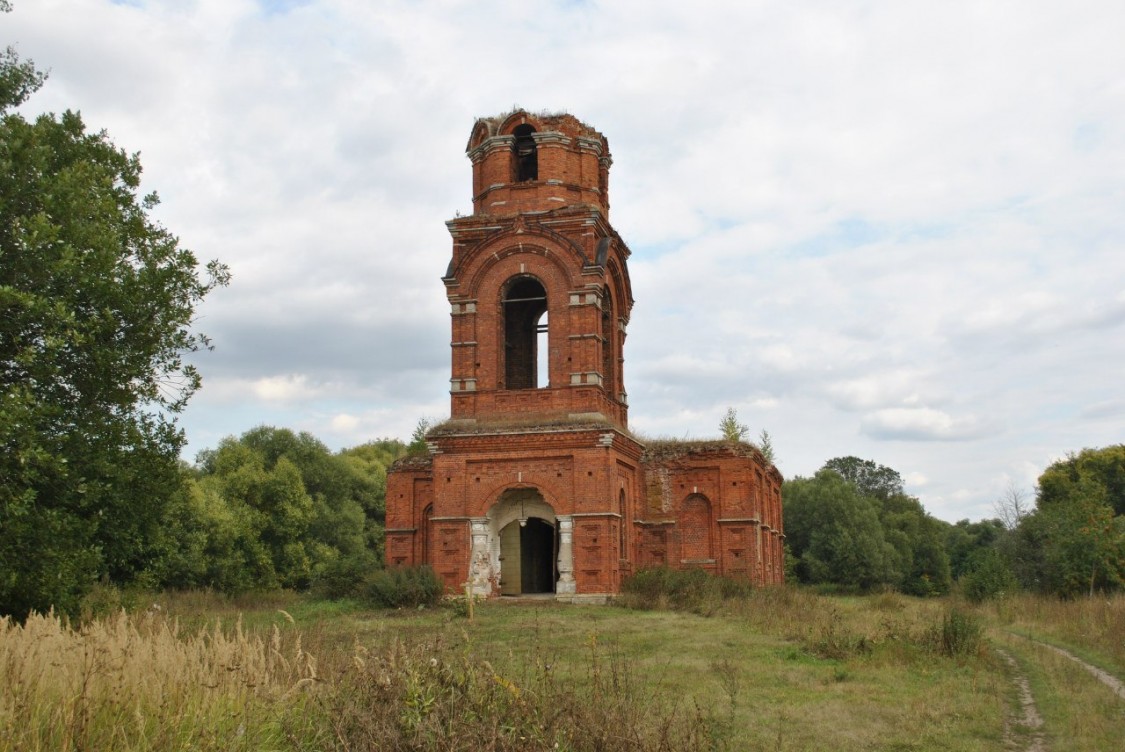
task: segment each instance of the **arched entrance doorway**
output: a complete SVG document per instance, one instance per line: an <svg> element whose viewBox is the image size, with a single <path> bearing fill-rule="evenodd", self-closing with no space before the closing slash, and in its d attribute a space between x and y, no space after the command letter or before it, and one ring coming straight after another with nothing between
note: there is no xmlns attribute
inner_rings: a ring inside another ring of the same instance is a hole
<svg viewBox="0 0 1125 752"><path fill-rule="evenodd" d="M505 491L489 513L488 518L497 535L498 548L499 582L501 595L515 595L555 593L558 570L559 535L556 515L553 509L535 488L518 488Z"/></svg>
<svg viewBox="0 0 1125 752"><path fill-rule="evenodd" d="M539 518L532 517L525 520L512 521L500 531L501 595L555 593L557 545L556 527Z"/></svg>

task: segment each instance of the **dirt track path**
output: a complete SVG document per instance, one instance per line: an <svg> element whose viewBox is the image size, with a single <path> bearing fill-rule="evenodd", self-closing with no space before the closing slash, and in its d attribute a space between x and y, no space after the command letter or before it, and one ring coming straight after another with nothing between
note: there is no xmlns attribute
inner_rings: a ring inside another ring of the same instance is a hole
<svg viewBox="0 0 1125 752"><path fill-rule="evenodd" d="M1023 752L1046 752L1047 748L1043 720L1036 705L1027 676L1021 670L1016 660L1005 650L996 647L997 654L1012 668L1013 680L1018 692L1020 707L1018 712L1005 720L1004 742L1007 749ZM1125 700L1125 683L1103 670L1085 661L1069 651L1036 639L1014 633L1010 633L1054 652L1076 663L1096 678L1120 698ZM1026 742L1021 738L1026 732Z"/></svg>
<svg viewBox="0 0 1125 752"><path fill-rule="evenodd" d="M1050 650L1075 662L1081 666L1109 688L1121 699L1125 699L1125 684L1109 673L1085 661L1067 650L1036 640L1032 640L1038 644Z"/></svg>
<svg viewBox="0 0 1125 752"><path fill-rule="evenodd" d="M1004 748L1021 752L1046 752L1047 748L1043 726L1043 721L1031 691L1029 680L1010 653L997 647L996 652L1012 669L1014 682L1018 691L1020 708L1018 716L1010 716L1004 720ZM1017 735L1017 726L1026 729L1026 742L1021 734Z"/></svg>

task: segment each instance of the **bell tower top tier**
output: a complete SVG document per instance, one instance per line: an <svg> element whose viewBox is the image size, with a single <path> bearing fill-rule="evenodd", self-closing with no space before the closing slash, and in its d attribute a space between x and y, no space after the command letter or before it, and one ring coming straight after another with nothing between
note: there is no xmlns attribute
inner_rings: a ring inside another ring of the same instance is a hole
<svg viewBox="0 0 1125 752"><path fill-rule="evenodd" d="M562 205L583 204L598 208L608 217L608 172L612 162L606 138L571 115L532 115L520 109L505 116L477 119L466 151L473 163L473 202L475 214L499 215L556 209Z"/></svg>
<svg viewBox="0 0 1125 752"><path fill-rule="evenodd" d="M627 401L623 378L623 345L633 301L626 262L630 251L608 222L608 173L611 161L607 139L571 115L532 114L519 109L506 115L476 120L466 149L473 166L473 214L446 222L453 239L453 255L443 280L451 307L452 327L451 417L454 424L486 424L510 422L607 423L626 429Z"/></svg>

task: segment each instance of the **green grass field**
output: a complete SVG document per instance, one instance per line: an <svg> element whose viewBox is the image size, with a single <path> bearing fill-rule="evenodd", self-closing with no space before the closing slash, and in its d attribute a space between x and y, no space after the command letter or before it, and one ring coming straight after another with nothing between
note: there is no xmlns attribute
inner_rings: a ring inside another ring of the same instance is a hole
<svg viewBox="0 0 1125 752"><path fill-rule="evenodd" d="M975 609L945 600L921 600L891 594L842 598L786 588L759 592L709 608L710 615L606 606L566 606L543 602L477 604L472 623L455 607L377 613L348 602L325 602L286 593L230 599L202 593L151 595L129 616L103 616L73 630L50 618L0 628L0 749L342 749L439 750L471 749L674 750L998 750L1021 744L1024 736L1004 729L1017 701L1012 668L997 656L994 646L1013 654L1030 682L1052 749L1114 750L1125 736L1125 703L1080 666L1044 648L1037 639L1064 647L1119 678L1125 676L1122 657L1125 599L1062 602L1022 596ZM951 654L941 636L952 608L964 619L970 639ZM981 628L983 640L973 643L972 628Z"/></svg>

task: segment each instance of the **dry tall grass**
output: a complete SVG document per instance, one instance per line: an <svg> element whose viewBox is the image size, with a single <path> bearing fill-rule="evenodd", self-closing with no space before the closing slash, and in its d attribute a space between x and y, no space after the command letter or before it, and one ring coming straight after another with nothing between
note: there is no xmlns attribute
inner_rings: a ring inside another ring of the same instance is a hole
<svg viewBox="0 0 1125 752"><path fill-rule="evenodd" d="M152 612L132 616L122 612L72 628L55 615L32 615L24 625L0 619L0 752L31 750L250 750L270 749L379 750L628 750L664 752L710 749L708 720L692 706L679 707L642 690L624 661L605 656L595 643L590 645L588 681L576 682L545 661L535 660L515 672L496 669L469 644L416 637L369 647L356 638L346 647L322 634L318 642L323 649L336 642L328 658L329 676L321 680L317 662L303 647L299 631L273 627L245 630L241 618L227 629L218 621L199 631L181 631L177 621Z"/></svg>
<svg viewBox="0 0 1125 752"><path fill-rule="evenodd" d="M1098 661L1102 668L1125 674L1125 593L1064 600L1048 596L1021 594L995 601L986 608L1001 625L1018 632L1063 644Z"/></svg>
<svg viewBox="0 0 1125 752"><path fill-rule="evenodd" d="M984 648L953 648L979 635L979 616L1006 627L1104 655L1106 667L1121 666L1125 598L1062 602L1039 598L1014 598L970 612L954 600L919 600L890 593L863 597L826 596L800 588L773 588L724 597L720 591L690 603L697 614L602 607L481 605L472 624L451 609L372 612L350 605L289 596L230 601L204 594L160 594L161 613L112 614L73 628L54 616L32 616L24 626L0 619L0 750L322 749L327 750L726 750L995 749L1000 742L1010 679ZM1027 666L1051 728L1072 728L1077 712L1090 714L1101 689L1091 680L1080 706L1059 688L1063 670L1037 660L1033 641L1007 645ZM1095 729L1081 748L1093 749L1122 730L1115 706L1083 726Z"/></svg>
<svg viewBox="0 0 1125 752"><path fill-rule="evenodd" d="M154 613L132 617L122 613L72 629L55 615L31 615L23 625L0 618L0 750L127 750L275 748L293 735L307 735L295 726L302 714L289 712L307 704L304 690L317 683L316 660L302 649L299 634L285 640L275 627L269 640L246 635L240 622L225 630L218 621L212 628L190 635L180 634L177 623Z"/></svg>

